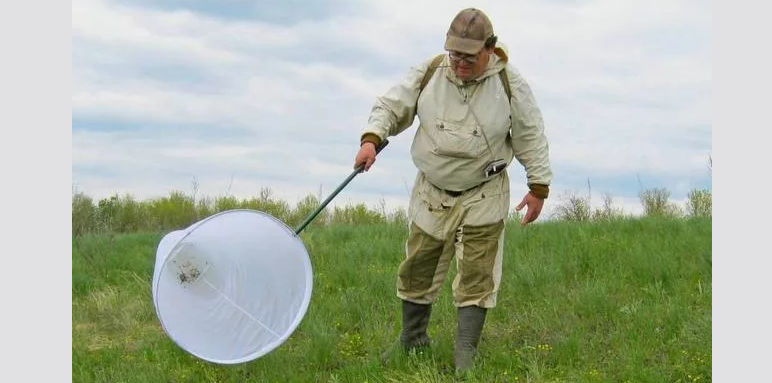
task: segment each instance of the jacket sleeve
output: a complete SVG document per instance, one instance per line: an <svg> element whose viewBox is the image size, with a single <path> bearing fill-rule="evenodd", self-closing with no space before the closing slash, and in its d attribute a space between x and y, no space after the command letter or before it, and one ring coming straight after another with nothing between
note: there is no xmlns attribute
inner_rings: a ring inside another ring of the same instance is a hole
<svg viewBox="0 0 772 383"><path fill-rule="evenodd" d="M527 183L533 194L542 198L547 198L549 191L549 186L552 180L552 173L549 156L549 146L545 131L542 115L531 90L527 82L513 66L507 65L508 76L512 93L512 97L510 101L512 113L511 143L516 159L524 166L527 178Z"/></svg>
<svg viewBox="0 0 772 383"><path fill-rule="evenodd" d="M396 135L402 132L413 124L415 118L417 101L419 94L419 89L421 80L428 69L429 61L424 62L411 68L401 81L391 87L383 94L377 97L371 110L367 125L360 135L360 142L370 141L377 145L387 137Z"/></svg>

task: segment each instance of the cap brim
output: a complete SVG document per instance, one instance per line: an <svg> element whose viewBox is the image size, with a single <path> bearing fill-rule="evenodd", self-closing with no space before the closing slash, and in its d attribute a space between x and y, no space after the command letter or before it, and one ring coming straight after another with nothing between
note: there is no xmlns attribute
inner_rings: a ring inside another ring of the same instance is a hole
<svg viewBox="0 0 772 383"><path fill-rule="evenodd" d="M477 40L473 39L467 39L454 36L447 36L444 48L449 51L456 51L469 54L476 54L480 52L484 46L484 41Z"/></svg>

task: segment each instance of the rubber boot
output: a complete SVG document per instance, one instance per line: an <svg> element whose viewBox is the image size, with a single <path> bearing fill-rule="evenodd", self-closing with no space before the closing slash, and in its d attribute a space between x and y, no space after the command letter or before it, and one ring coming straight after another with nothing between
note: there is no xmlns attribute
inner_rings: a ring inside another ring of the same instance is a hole
<svg viewBox="0 0 772 383"><path fill-rule="evenodd" d="M400 341L403 347L408 351L415 349L428 347L430 343L430 339L426 331L429 321L431 313L431 305L425 304L418 304L402 300L402 331L400 335Z"/></svg>
<svg viewBox="0 0 772 383"><path fill-rule="evenodd" d="M381 363L385 365L399 354L406 355L413 351L418 352L428 348L430 344L430 339L426 331L430 318L432 306L429 304L418 304L402 300L402 329L399 337L399 341L381 354Z"/></svg>
<svg viewBox="0 0 772 383"><path fill-rule="evenodd" d="M476 306L467 306L458 309L458 318L455 347L454 354L456 373L465 373L473 367L473 359L477 352L478 345L486 317L487 309Z"/></svg>

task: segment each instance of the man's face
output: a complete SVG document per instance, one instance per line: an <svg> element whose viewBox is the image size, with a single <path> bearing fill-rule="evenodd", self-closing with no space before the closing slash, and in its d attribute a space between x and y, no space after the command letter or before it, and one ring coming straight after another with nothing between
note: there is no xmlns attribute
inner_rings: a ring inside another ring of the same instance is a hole
<svg viewBox="0 0 772 383"><path fill-rule="evenodd" d="M476 54L472 55L455 51L450 51L449 54L451 66L457 77L462 80L466 81L474 79L484 72L488 63L488 57L492 49L484 48Z"/></svg>

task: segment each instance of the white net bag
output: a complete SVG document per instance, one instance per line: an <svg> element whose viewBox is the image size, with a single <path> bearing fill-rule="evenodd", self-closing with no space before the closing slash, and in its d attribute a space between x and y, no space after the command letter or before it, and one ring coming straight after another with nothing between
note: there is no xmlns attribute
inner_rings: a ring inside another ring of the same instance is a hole
<svg viewBox="0 0 772 383"><path fill-rule="evenodd" d="M152 288L153 297L157 315L165 332L180 347L195 356L214 363L227 364L243 363L263 356L285 342L302 320L309 306L312 289L312 269L306 248L294 232L278 219L260 211L237 209L219 213L197 222L185 229L168 233L160 242L157 249Z"/></svg>

